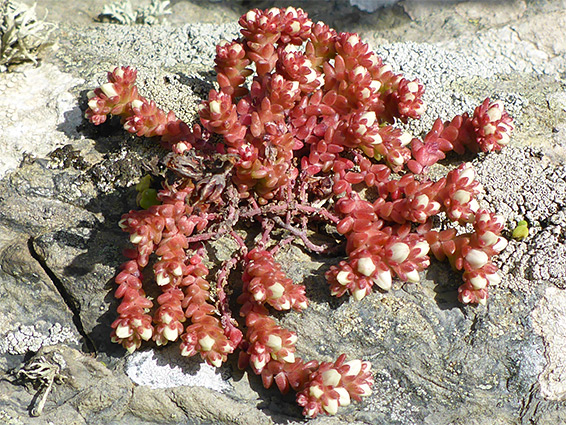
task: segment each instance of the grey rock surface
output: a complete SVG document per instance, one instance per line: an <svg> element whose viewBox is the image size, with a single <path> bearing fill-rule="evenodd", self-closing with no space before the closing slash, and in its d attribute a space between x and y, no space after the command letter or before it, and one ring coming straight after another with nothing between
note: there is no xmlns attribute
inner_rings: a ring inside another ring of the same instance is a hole
<svg viewBox="0 0 566 425"><path fill-rule="evenodd" d="M125 133L114 119L97 128L83 120L87 92L105 81L105 72L119 64L138 67L139 86L144 95L192 123L197 103L212 87L214 46L221 39L234 37L238 30L234 22L245 9L239 2L173 2L170 25L127 27L93 22L103 2L71 2L64 10L56 0L40 5L51 10L49 18L58 23L54 47L37 68L24 66L0 75L0 416L0 423L15 424L207 424L259 424L303 422L293 396L264 389L256 376L238 370L235 358L216 371L179 356L176 346L158 349L150 345L130 356L109 341L110 325L115 318L114 277L127 241L116 224L122 214L135 206L135 186L159 151L150 140L141 140ZM566 4L562 1L510 1L493 6L482 2L442 2L431 7L407 0L373 14L363 13L345 1L302 2L311 15L345 31L358 32L397 70L422 80L427 90L428 114L408 128L416 135L428 129L436 117L447 118L470 109L487 96L505 101L518 126L511 146L497 154L470 157L486 190L482 203L507 217L506 237L520 220L528 220L530 235L522 241L512 240L498 259L503 278L484 307L459 306L455 297L461 277L445 264L433 264L418 285L396 283L390 293L374 293L359 302L330 297L323 274L335 259L311 258L297 245L288 246L278 257L294 281L306 281L310 307L301 314L293 312L280 317L283 324L297 332L300 356L329 360L341 353L372 361L375 381L374 395L341 411L336 417L318 417L311 424L447 425L452 424L566 424L566 140L565 31ZM64 359L63 382L52 385L42 417L29 416L38 398L38 382L23 382L12 372L31 359L49 362L56 355ZM228 258L235 247L223 241L212 247L217 261Z"/></svg>

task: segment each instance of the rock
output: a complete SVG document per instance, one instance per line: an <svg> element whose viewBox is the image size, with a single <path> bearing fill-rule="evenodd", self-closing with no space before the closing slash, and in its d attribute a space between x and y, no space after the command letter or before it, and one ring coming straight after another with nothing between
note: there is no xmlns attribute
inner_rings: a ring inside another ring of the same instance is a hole
<svg viewBox="0 0 566 425"><path fill-rule="evenodd" d="M212 88L214 47L219 39L236 37L235 6L210 2L193 6L179 1L175 20L181 21L183 13L214 8L211 17L230 17L231 24L217 23L147 27L92 24L81 15L76 22L61 22L56 32L57 46L38 68L24 68L22 74L0 74L0 91L11 95L0 100L12 117L1 124L0 147L6 154L0 182L0 379L0 422L15 424L59 423L80 424L219 423L263 424L304 422L292 396L264 389L258 376L237 370L235 358L215 372L200 366L199 358L181 358L176 344L161 349L150 345L128 357L122 348L109 342L110 325L115 318L114 277L128 239L116 225L122 214L135 207L135 185L163 155L152 140L141 140L123 132L116 119L96 128L82 119L87 92L104 81L105 71L121 63L139 68L140 91L189 122L193 120L199 100ZM440 5L433 10L405 2L401 5L414 18L410 22L395 15L397 8L374 14L397 23L391 28L363 29L364 35L395 68L424 81L430 113L409 129L418 135L439 115L444 119L468 109L488 95L506 102L518 125L511 146L500 153L465 159L473 162L486 192L482 202L507 217L506 237L519 220L527 219L531 234L521 242L513 240L499 258L503 280L491 290L487 307L460 306L455 297L461 277L444 264L434 263L417 284L395 284L389 293L374 292L359 302L330 297L323 273L340 258L309 257L298 242L281 250L277 256L293 281L306 283L311 306L303 312L280 315L281 322L298 333L298 353L305 358L334 359L340 353L371 360L376 382L372 396L341 411L337 417L318 417L311 424L467 424L566 423L564 335L566 295L566 171L563 165L566 115L560 71L566 62L561 35L553 42L538 27L563 26L563 14L554 15L552 7L521 1L499 4L495 15L486 17L485 6L474 2ZM24 387L12 373L28 360L50 362L62 357L64 381L53 385L40 418L29 417L38 388ZM235 245L224 239L212 247L211 262L229 258ZM412 43L395 43L410 38Z"/></svg>
<svg viewBox="0 0 566 425"><path fill-rule="evenodd" d="M44 423L95 424L106 424L124 416L132 393L132 384L122 376L109 370L106 366L92 357L70 347L61 345L54 345L41 348L26 364L35 362L44 368L55 365L60 365L58 372L59 376L63 379L63 383L54 383L48 395L41 418ZM31 386L29 392L23 391L22 387L14 385L26 381L25 379L15 380L1 382L2 394L10 394L12 399L2 400L0 415L8 423L40 423L28 417L28 408L31 412L37 404L38 398L34 393L42 394L36 390L41 387L40 380L28 382Z"/></svg>
<svg viewBox="0 0 566 425"><path fill-rule="evenodd" d="M65 303L53 281L29 250L30 235L15 232L1 225L0 258L0 312L0 370L4 372L16 366L25 354L38 351L43 346L64 342L73 347L78 347L81 337L74 324L72 312Z"/></svg>
<svg viewBox="0 0 566 425"><path fill-rule="evenodd" d="M533 311L532 315L535 331L542 337L546 347L545 353L547 360L544 372L540 376L539 382L541 386L541 393L543 397L550 400L566 401L566 349L565 345L566 337L566 292L553 287L548 287L537 308Z"/></svg>
<svg viewBox="0 0 566 425"><path fill-rule="evenodd" d="M83 81L79 78L74 78L68 74L61 73L54 65L45 64L42 68L27 68L23 72L7 74L0 84L0 148L3 154L0 160L0 176L4 175L6 171L15 169L22 160L22 154L27 151L43 157L57 147L77 138L76 128L80 123L82 118L77 109L73 110L76 103L74 96L70 94L69 90ZM68 124L58 132L53 131L60 122ZM43 136L50 131L53 137L47 139ZM40 98L42 103L37 103Z"/></svg>
<svg viewBox="0 0 566 425"><path fill-rule="evenodd" d="M357 7L362 11L370 13L374 12L380 8L390 6L398 2L398 0L350 0L350 4Z"/></svg>

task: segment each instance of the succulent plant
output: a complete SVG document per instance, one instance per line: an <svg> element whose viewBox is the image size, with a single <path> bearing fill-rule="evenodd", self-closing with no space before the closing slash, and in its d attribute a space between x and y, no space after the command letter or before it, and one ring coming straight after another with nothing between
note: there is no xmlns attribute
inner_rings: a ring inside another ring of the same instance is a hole
<svg viewBox="0 0 566 425"><path fill-rule="evenodd" d="M212 365L219 366L239 348L239 365L261 376L266 388L275 383L282 392L293 389L306 417L336 413L339 408L370 394L372 381L369 362L340 357L334 362L305 361L296 355L296 334L280 326L269 311L302 310L308 305L304 287L288 278L274 256L281 247L296 239L313 254L343 250L346 258L326 272L332 295L362 299L375 289L390 291L395 278L414 284L430 263L429 252L464 273L457 297L464 304L485 304L489 286L501 280L492 258L506 247L507 241L501 235L504 219L480 207L476 198L482 189L471 164L463 163L435 182L427 175L428 169L450 152L494 152L508 144L513 125L501 102L487 99L469 116L466 112L445 123L439 119L422 139L410 136L394 123L419 118L425 109L422 84L394 73L355 33L338 33L321 22L314 24L301 9L251 10L239 19L242 37L217 45L216 68L218 86L199 107L200 124L191 127L140 94L135 84L137 71L125 66L108 73L108 82L90 93L86 117L98 126L110 115L120 116L125 129L140 136L157 137L168 153L163 162L174 174L157 194L158 205L125 214L119 223L134 246L125 252L128 259L116 278L119 316L113 324L112 339L132 351L151 338L159 345L181 339L181 355L199 355ZM204 243L228 234L240 247L232 258L220 266L214 279L202 260L207 254ZM232 316L228 295L229 276L240 265L242 287L238 296L240 322ZM332 227L343 240L320 246L309 238L312 228ZM143 269L151 264L155 283L160 289L156 310L145 294ZM243 224L258 232L251 247L238 231ZM445 215L445 227L437 227L436 216ZM454 225L469 226L459 234Z"/></svg>

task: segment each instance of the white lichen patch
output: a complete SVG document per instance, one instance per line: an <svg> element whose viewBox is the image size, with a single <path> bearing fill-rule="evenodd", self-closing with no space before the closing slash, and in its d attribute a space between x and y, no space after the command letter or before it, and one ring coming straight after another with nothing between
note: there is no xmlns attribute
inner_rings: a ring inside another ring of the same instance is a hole
<svg viewBox="0 0 566 425"><path fill-rule="evenodd" d="M70 328L62 325L58 323L48 324L42 321L40 321L33 325L21 325L14 331L12 331L0 338L0 354L4 354L21 355L30 352L37 352L41 347L63 343L78 343L76 333Z"/></svg>
<svg viewBox="0 0 566 425"><path fill-rule="evenodd" d="M537 307L532 313L533 327L536 333L540 335L543 339L545 347L545 356L548 363L539 377L540 390L543 397L549 400L561 401L566 400L566 290L562 290L555 287L547 288L544 296Z"/></svg>
<svg viewBox="0 0 566 425"><path fill-rule="evenodd" d="M229 384L225 381L215 368L201 361L200 357L187 358L180 355L178 346L171 346L161 350L136 351L128 357L125 371L132 381L139 385L147 386L153 389L162 388L170 388L179 386L204 387L220 392L229 388Z"/></svg>

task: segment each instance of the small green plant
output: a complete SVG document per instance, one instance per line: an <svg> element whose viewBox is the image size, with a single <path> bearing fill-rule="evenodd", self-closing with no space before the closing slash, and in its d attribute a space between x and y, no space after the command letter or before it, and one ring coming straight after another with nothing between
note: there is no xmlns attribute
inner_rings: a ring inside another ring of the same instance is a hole
<svg viewBox="0 0 566 425"><path fill-rule="evenodd" d="M37 54L41 47L46 44L50 33L55 28L55 24L45 22L37 19L35 11L36 4L30 7L22 3L16 2L12 0L0 0L0 71L6 71L9 65L26 61L30 61L37 65Z"/></svg>
<svg viewBox="0 0 566 425"><path fill-rule="evenodd" d="M512 233L512 237L517 240L521 240L527 237L529 233L529 230L527 221L521 220L521 222L520 220Z"/></svg>
<svg viewBox="0 0 566 425"><path fill-rule="evenodd" d="M104 6L102 12L98 17L99 20L117 23L125 25L140 24L154 25L163 21L165 15L173 13L168 8L170 2L167 0L152 0L150 5L144 8L139 8L134 11L130 0L121 0Z"/></svg>
<svg viewBox="0 0 566 425"><path fill-rule="evenodd" d="M139 206L144 209L148 209L151 205L159 205L160 203L157 197L157 191L155 188L151 188L150 186L153 180L150 174L146 174L140 181L136 186L138 193L136 201Z"/></svg>

